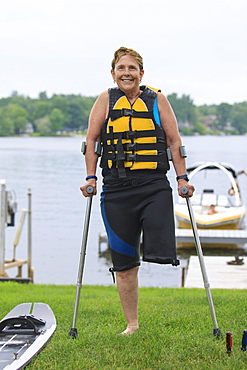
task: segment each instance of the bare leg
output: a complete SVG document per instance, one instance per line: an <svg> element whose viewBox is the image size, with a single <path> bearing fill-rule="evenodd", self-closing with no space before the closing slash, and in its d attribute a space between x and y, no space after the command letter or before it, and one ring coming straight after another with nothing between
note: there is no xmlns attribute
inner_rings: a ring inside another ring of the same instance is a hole
<svg viewBox="0 0 247 370"><path fill-rule="evenodd" d="M120 334L131 334L138 330L139 326L138 325L138 273L139 267L136 267L129 270L118 272L116 272L116 278L118 290L125 317L127 322L127 329Z"/></svg>

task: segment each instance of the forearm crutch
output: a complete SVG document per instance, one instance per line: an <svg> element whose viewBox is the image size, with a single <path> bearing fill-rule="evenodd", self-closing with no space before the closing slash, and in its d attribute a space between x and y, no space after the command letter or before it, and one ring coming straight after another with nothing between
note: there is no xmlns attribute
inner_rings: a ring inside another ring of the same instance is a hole
<svg viewBox="0 0 247 370"><path fill-rule="evenodd" d="M91 196L87 198L86 212L85 215L83 234L82 239L82 240L79 265L78 272L77 284L76 295L74 310L72 326L70 330L69 334L73 339L77 337L77 333L76 324L79 304L81 287L82 285L82 281L84 266L85 261L86 249L88 234L90 218L91 213L92 201L93 196ZM92 194L94 190L92 186L87 186L86 190L88 194Z"/></svg>
<svg viewBox="0 0 247 370"><path fill-rule="evenodd" d="M213 333L216 337L221 337L222 335L218 325L215 312L209 283L203 254L197 228L191 203L190 198L187 197L186 200L188 208L190 218L193 232L196 248L198 256L204 283L211 312L212 319L214 324L214 328ZM185 195L186 194L188 193L188 189L184 186L181 190L181 193Z"/></svg>

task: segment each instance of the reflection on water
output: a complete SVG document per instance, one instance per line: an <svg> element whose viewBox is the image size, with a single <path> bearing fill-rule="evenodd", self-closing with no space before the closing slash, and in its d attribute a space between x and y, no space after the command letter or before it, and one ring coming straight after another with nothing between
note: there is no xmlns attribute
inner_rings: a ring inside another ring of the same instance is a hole
<svg viewBox="0 0 247 370"><path fill-rule="evenodd" d="M14 190L17 196L18 208L17 221L22 208L27 208L27 189L32 188L33 262L34 270L34 282L45 284L76 284L86 201L80 194L79 186L84 183L85 175L84 159L79 151L83 138L0 138L0 178L6 180L8 190ZM183 141L188 153L187 163L191 164L196 161L213 160L229 162L239 170L245 168L247 151L246 146L246 137L184 137ZM100 170L98 170L98 194L93 200L92 210L83 280L83 284L100 285L112 285L112 277L108 270L111 265L108 251L99 254L98 241L98 235L104 232L104 227L101 219L99 203L101 185ZM195 249L187 250L178 249L178 254L182 264L177 267L147 263L143 261L139 276L140 286L173 287L181 287L182 267L186 266L189 256L197 254ZM9 227L6 230L6 259L12 258L13 253L12 244L14 229ZM26 246L27 236L24 228L20 243L17 248L17 258L26 258ZM236 256L236 250L209 249L204 249L204 255L219 255ZM244 203L247 204L247 177L242 176L239 180ZM169 173L169 178L174 191L174 199L177 200L175 174L173 168ZM246 247L238 251L239 255L246 255ZM9 270L11 275L17 272Z"/></svg>

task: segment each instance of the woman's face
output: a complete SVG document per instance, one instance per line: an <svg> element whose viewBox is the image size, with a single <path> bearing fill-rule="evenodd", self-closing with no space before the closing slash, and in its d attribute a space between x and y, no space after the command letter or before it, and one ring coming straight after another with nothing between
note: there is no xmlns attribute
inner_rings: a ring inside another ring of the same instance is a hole
<svg viewBox="0 0 247 370"><path fill-rule="evenodd" d="M133 91L138 88L139 90L139 84L142 79L144 73L143 69L141 72L139 65L136 60L132 57L128 55L123 55L115 65L115 69L111 71L114 80L122 91L127 92Z"/></svg>

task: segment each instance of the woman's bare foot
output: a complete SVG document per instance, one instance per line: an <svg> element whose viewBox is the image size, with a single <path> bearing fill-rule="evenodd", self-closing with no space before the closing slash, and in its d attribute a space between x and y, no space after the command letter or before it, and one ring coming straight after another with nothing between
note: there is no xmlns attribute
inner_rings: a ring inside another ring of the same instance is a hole
<svg viewBox="0 0 247 370"><path fill-rule="evenodd" d="M128 325L126 329L122 332L121 331L121 335L127 335L135 333L139 328L139 326L137 325L133 325L135 326Z"/></svg>

